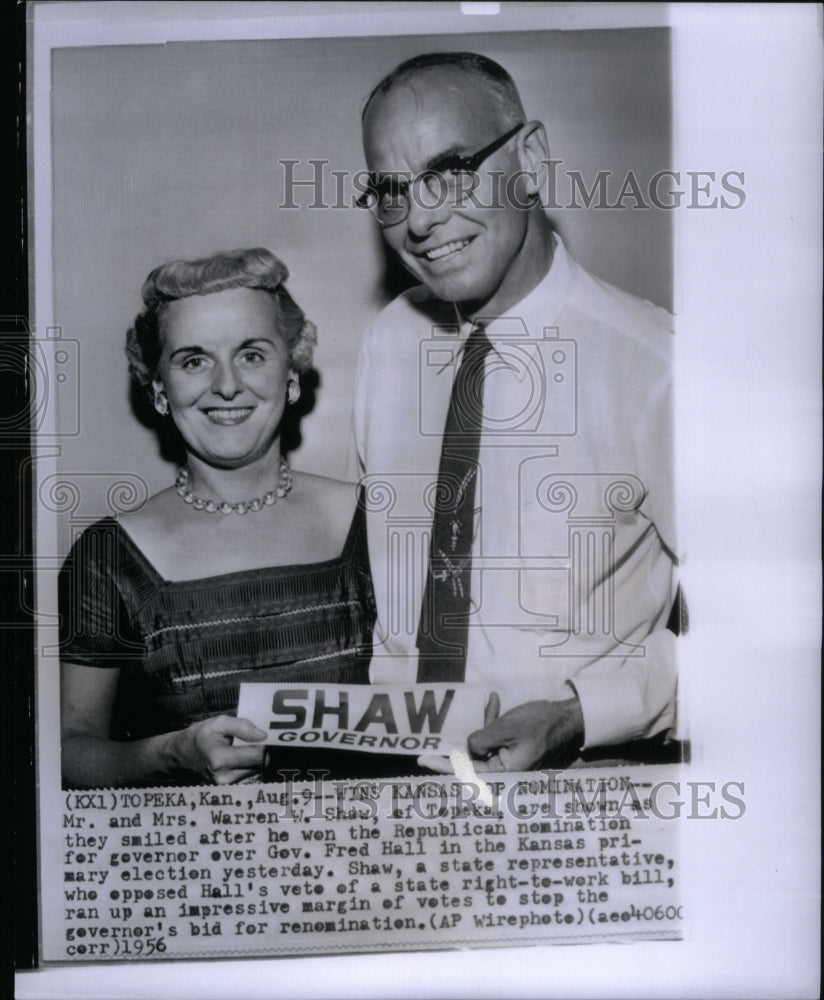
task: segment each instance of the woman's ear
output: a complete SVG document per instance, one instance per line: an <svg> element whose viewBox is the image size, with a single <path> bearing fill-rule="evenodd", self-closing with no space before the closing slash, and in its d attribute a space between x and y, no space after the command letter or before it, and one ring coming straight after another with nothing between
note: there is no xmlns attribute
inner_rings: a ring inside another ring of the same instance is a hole
<svg viewBox="0 0 824 1000"><path fill-rule="evenodd" d="M153 404L156 411L162 416L166 416L169 411L169 407L168 400L163 382L159 379L154 379L152 382L152 390Z"/></svg>

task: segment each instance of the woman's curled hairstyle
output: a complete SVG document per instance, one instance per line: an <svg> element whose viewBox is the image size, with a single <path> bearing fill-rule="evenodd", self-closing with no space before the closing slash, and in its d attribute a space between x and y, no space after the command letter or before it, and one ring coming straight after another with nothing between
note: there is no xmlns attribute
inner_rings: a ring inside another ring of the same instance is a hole
<svg viewBox="0 0 824 1000"><path fill-rule="evenodd" d="M278 328L288 347L291 367L298 372L304 372L310 368L317 337L315 326L305 316L284 285L289 273L285 264L266 248L255 248L221 252L202 259L172 261L152 270L142 288L144 307L127 334L126 351L130 375L137 384L148 388L156 374L162 349L160 322L165 305L178 299L243 287L269 292L275 302Z"/></svg>

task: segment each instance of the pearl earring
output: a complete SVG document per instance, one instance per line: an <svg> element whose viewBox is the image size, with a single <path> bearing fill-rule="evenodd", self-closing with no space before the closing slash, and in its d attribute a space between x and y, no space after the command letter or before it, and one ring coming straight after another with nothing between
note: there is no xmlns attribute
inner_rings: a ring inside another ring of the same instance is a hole
<svg viewBox="0 0 824 1000"><path fill-rule="evenodd" d="M287 381L287 399L290 404L294 404L299 400L301 392L298 375L295 371L291 371Z"/></svg>

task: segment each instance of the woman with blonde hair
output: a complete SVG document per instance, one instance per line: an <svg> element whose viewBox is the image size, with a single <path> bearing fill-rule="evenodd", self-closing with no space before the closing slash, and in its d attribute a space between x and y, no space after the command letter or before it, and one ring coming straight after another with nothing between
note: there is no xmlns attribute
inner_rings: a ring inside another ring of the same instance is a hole
<svg viewBox="0 0 824 1000"><path fill-rule="evenodd" d="M316 331L285 288L286 266L266 249L250 249L166 264L151 272L142 290L145 307L127 336L130 375L148 391L161 421L172 421L187 455L175 484L151 497L140 510L93 524L76 542L61 572L62 647L61 651L63 782L72 787L236 781L254 775L261 763L264 734L249 721L234 717L240 682L367 683L374 610L363 514L354 485L290 470L281 454L280 431L285 407L300 395L299 375L310 367Z"/></svg>

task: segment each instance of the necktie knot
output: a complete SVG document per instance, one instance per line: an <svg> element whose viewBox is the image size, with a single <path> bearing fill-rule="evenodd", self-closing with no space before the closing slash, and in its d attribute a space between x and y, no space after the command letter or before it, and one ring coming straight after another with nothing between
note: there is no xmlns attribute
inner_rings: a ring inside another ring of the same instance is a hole
<svg viewBox="0 0 824 1000"><path fill-rule="evenodd" d="M473 327L464 345L462 353L461 368L468 364L466 363L474 364L484 360L486 356L492 349L492 344L487 336L485 327L481 324L476 324Z"/></svg>
<svg viewBox="0 0 824 1000"><path fill-rule="evenodd" d="M474 447L474 439L479 435L483 425L483 406L486 356L493 349L483 326L477 324L472 330L462 350L461 359L453 384L449 411L443 435L451 445L461 441L466 441Z"/></svg>
<svg viewBox="0 0 824 1000"><path fill-rule="evenodd" d="M485 323L474 323L465 345L465 349L483 349L485 352L491 349L492 345L487 336Z"/></svg>

